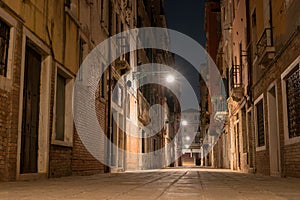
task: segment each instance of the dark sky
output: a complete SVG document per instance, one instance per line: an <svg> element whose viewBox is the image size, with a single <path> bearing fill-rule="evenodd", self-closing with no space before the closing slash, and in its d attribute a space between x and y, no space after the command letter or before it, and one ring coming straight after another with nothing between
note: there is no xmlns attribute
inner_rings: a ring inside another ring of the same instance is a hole
<svg viewBox="0 0 300 200"><path fill-rule="evenodd" d="M168 27L168 28L173 29L186 34L194 39L200 43L205 48L205 44L204 21L204 6L205 0L165 0L165 9Z"/></svg>
<svg viewBox="0 0 300 200"><path fill-rule="evenodd" d="M165 8L167 24L168 28L178 31L187 35L193 38L205 48L205 43L204 20L204 8L205 0L165 0ZM199 79L199 74L190 64L180 57L175 56L175 66L189 81L198 97L198 100L200 100Z"/></svg>

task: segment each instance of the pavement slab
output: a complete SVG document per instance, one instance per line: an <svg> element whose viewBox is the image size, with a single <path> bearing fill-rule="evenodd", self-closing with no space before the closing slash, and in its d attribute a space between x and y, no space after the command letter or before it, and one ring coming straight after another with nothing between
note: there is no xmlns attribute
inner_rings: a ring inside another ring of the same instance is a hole
<svg viewBox="0 0 300 200"><path fill-rule="evenodd" d="M173 169L164 169L154 170L134 171L122 173L106 174L101 174L89 176L77 176L30 181L0 182L0 200L7 200L15 199L26 200L33 200L37 199L54 200L62 199L77 200L91 199L112 200L116 199L125 200L133 200L137 199L150 200L168 200L187 199L191 200L198 199L204 200L215 199L230 199L255 200L264 199L280 200L289 199L296 200L300 199L300 178L283 178L241 173L229 170L197 168L175 168Z"/></svg>

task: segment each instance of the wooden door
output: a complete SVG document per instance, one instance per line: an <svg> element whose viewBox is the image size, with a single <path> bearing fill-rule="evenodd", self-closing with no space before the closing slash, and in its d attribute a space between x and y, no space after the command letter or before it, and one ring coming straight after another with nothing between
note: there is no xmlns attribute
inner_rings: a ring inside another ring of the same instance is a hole
<svg viewBox="0 0 300 200"><path fill-rule="evenodd" d="M41 55L31 48L31 47L26 46L25 63L24 81L23 102L22 128L21 151L21 158L20 173L37 173L38 142L38 136L39 114L39 108L40 86L41 60Z"/></svg>

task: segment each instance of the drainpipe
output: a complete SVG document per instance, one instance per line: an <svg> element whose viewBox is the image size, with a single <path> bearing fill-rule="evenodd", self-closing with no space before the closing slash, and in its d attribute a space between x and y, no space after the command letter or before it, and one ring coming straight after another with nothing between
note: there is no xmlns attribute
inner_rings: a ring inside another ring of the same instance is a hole
<svg viewBox="0 0 300 200"><path fill-rule="evenodd" d="M112 113L111 104L112 96L111 98L112 92L111 93L112 87L112 68L111 63L108 67L108 87L109 85L108 94L108 121L107 126L108 124L107 132L107 136L108 140L110 140L112 136ZM111 22L112 16L111 5L111 1L109 0L109 6L108 4L109 10L108 33L108 37L111 37L112 26ZM108 141L106 145L107 145L106 150L107 148L106 156L107 156L106 160L107 159L109 166L111 163L111 150L112 146L111 142ZM111 46L109 43L109 47L108 56L109 56L108 61L111 61L111 53L110 55L111 50ZM110 172L110 167L108 166L105 167L105 172Z"/></svg>
<svg viewBox="0 0 300 200"><path fill-rule="evenodd" d="M271 30L271 36L270 34L271 40L271 46L273 46L273 24L272 9L272 0L269 0L269 16L270 14L269 18L270 17L269 21Z"/></svg>

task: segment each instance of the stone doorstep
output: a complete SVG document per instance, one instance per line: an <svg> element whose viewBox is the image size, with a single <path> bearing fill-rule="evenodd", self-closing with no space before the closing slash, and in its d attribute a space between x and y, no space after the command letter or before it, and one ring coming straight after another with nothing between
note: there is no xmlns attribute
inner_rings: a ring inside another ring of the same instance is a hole
<svg viewBox="0 0 300 200"><path fill-rule="evenodd" d="M124 169L122 168L111 168L110 171L110 173L120 173L124 172Z"/></svg>
<svg viewBox="0 0 300 200"><path fill-rule="evenodd" d="M43 180L48 178L48 175L45 173L30 173L26 174L19 174L21 175L17 176L17 180L19 181L23 181L38 180Z"/></svg>

